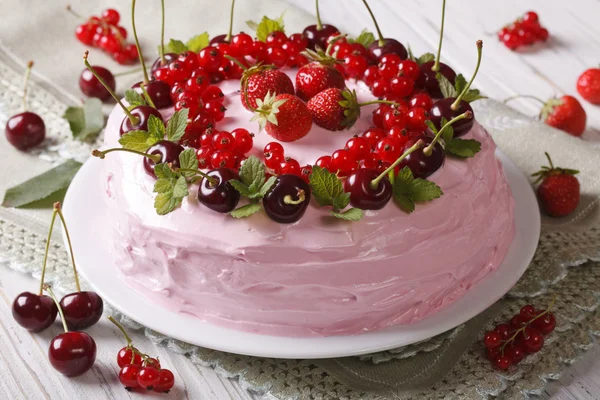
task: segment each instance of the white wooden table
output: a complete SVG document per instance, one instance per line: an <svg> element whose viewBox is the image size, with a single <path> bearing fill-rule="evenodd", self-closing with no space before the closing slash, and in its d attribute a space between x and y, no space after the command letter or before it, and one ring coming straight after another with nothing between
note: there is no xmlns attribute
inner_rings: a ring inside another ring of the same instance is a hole
<svg viewBox="0 0 600 400"><path fill-rule="evenodd" d="M575 83L580 73L600 62L600 0L579 0L575 3L556 0L506 0L500 1L448 0L446 35L442 59L466 75L470 75L475 63L475 40L482 38L484 42L484 61L475 85L490 97L501 99L518 93L535 95L542 98L564 93L576 95ZM0 266L0 399L39 399L166 398L162 395L128 393L123 390L117 379L116 352L123 343L120 333L106 320L91 329L92 335L101 343L96 364L92 371L79 378L69 379L56 374L48 363L46 354L49 340L60 331L58 324L40 334L32 335L20 328L12 319L10 307L15 295L24 290L35 290L38 284L31 278ZM385 34L410 44L416 53L434 50L437 43L440 0L371 0L371 4ZM148 353L157 354L176 375L176 386L169 398L218 399L255 399L255 395L245 392L235 381L219 377L212 369L194 366L186 357L174 354L163 347L153 345L144 335L133 333L134 343ZM557 399L600 399L600 349L596 347L583 356L581 360L564 371L560 380L550 383L543 397ZM540 13L541 22L551 31L551 42L517 53L508 51L496 38L493 31L530 8ZM356 33L363 27L373 28L359 0L321 0L321 14L326 22L334 21L341 30ZM586 140L600 140L600 107L582 102L588 114L588 128L584 136ZM532 116L539 112L538 105L528 101L518 101L512 104ZM312 12L312 1L289 0L297 5ZM260 15L245 15L244 19L259 19ZM302 30L300 26L288 26L290 31ZM115 1L115 6L122 9L125 4Z"/></svg>

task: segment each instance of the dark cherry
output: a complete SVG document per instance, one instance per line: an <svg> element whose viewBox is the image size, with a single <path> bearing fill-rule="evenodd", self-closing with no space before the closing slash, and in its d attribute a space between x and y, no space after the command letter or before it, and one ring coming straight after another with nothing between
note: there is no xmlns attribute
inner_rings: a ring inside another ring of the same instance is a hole
<svg viewBox="0 0 600 400"><path fill-rule="evenodd" d="M145 87L147 93L157 109L167 108L172 106L173 102L171 96L171 86L167 82L156 80L151 80ZM142 93L141 86L142 82L138 82L131 87L140 93Z"/></svg>
<svg viewBox="0 0 600 400"><path fill-rule="evenodd" d="M210 40L209 45L216 45L222 43L230 43L228 42L230 41L226 40L227 34L222 34L214 37Z"/></svg>
<svg viewBox="0 0 600 400"><path fill-rule="evenodd" d="M404 45L398 41L394 39L390 38L384 38L383 41L384 41L383 45L380 45L378 40L375 40L368 48L370 57L372 61L376 62L385 54L393 53L396 54L403 60L408 58L408 53Z"/></svg>
<svg viewBox="0 0 600 400"><path fill-rule="evenodd" d="M433 98L442 98L443 96L441 92L437 78L437 72L433 71L432 68L435 62L433 60L428 62L424 63L420 66L422 79L424 80L423 82L424 88L429 94ZM456 73L452 68L445 64L440 62L439 64L440 68L439 73L445 77L454 85L456 77Z"/></svg>
<svg viewBox="0 0 600 400"><path fill-rule="evenodd" d="M344 186L344 191L350 193L350 204L354 207L366 210L377 210L381 209L388 203L392 196L393 192L391 183L387 177L380 180L375 188L371 187L371 182L379 176L381 172L370 169L359 169L347 177Z"/></svg>
<svg viewBox="0 0 600 400"><path fill-rule="evenodd" d="M444 118L448 121L468 111L473 112L473 110L469 103L461 99L456 110L450 108L456 99L451 97L440 100L435 103L430 110L429 117L438 130L443 126L442 119ZM474 123L474 118L464 118L466 119L459 120L452 124L454 131L454 137L459 137L464 135L470 131Z"/></svg>
<svg viewBox="0 0 600 400"><path fill-rule="evenodd" d="M212 184L209 180L205 178L201 181L198 192L198 199L202 204L211 209L220 213L227 213L233 211L238 205L240 198L240 193L228 182L234 179L239 180L239 174L230 168L218 168L207 172L207 175L215 180L216 184Z"/></svg>
<svg viewBox="0 0 600 400"><path fill-rule="evenodd" d="M48 353L49 360L53 367L59 372L66 376L71 377L78 376L88 371L94 364L96 357L96 345L92 337L84 332L74 331L70 331L58 335L51 341Z"/></svg>
<svg viewBox="0 0 600 400"><path fill-rule="evenodd" d="M151 72L153 73L160 68L168 66L171 62L176 60L178 58L178 54L174 53L165 53L164 56L165 60L165 64L163 66L161 57L158 57L153 64L151 68Z"/></svg>
<svg viewBox="0 0 600 400"><path fill-rule="evenodd" d="M130 111L132 115L138 119L138 122L135 124L132 123L129 117L126 116L123 121L120 128L120 136L128 132L133 131L139 130L146 131L148 130L148 120L150 115L154 115L162 120L162 117L159 111L154 108L147 106L142 105L134 108Z"/></svg>
<svg viewBox="0 0 600 400"><path fill-rule="evenodd" d="M335 26L327 24L323 24L321 29L319 30L317 25L309 25L303 30L303 34L308 41L308 48L313 49L317 46L324 50L327 48L327 39L331 36L340 32Z"/></svg>
<svg viewBox="0 0 600 400"><path fill-rule="evenodd" d="M12 313L13 317L19 325L31 332L39 332L49 327L55 321L58 311L57 307L51 297L44 295L39 295L29 292L23 292L16 297L12 305Z"/></svg>
<svg viewBox="0 0 600 400"><path fill-rule="evenodd" d="M111 94L92 72L86 68L81 73L79 80L79 87L85 96L97 98L104 101L112 97ZM112 73L106 68L99 66L93 66L96 72L110 88L114 92L116 88L116 82Z"/></svg>
<svg viewBox="0 0 600 400"><path fill-rule="evenodd" d="M82 330L95 324L101 318L103 310L103 301L97 293L88 291L84 291L80 292L76 292L66 295L61 299L60 303L67 325L70 330Z"/></svg>
<svg viewBox="0 0 600 400"><path fill-rule="evenodd" d="M39 144L45 139L45 124L41 117L35 113L27 111L13 116L6 122L5 132L7 140L16 148L20 150L26 150Z"/></svg>
<svg viewBox="0 0 600 400"><path fill-rule="evenodd" d="M288 174L284 174L279 176L270 190L263 199L263 206L268 217L279 223L293 223L298 221L304 214L310 202L311 191L309 185L303 179L296 175Z"/></svg>
<svg viewBox="0 0 600 400"><path fill-rule="evenodd" d="M429 176L439 169L443 165L445 158L445 153L443 148L438 142L433 146L431 155L425 155L424 150L428 145L432 143L433 138L429 136L421 136L420 138L413 138L406 143L405 148L408 148L414 145L418 139L424 140L424 147L415 151L407 156L399 165L400 170L405 166L407 166L411 169L415 178L425 178Z"/></svg>
<svg viewBox="0 0 600 400"><path fill-rule="evenodd" d="M167 140L163 140L158 142L148 149L146 153L153 155L161 155L161 159L156 163L149 158L145 157L143 161L144 168L149 175L156 177L154 170L156 164L165 163L170 163L174 169L180 167L179 155L184 151L184 147L176 143Z"/></svg>

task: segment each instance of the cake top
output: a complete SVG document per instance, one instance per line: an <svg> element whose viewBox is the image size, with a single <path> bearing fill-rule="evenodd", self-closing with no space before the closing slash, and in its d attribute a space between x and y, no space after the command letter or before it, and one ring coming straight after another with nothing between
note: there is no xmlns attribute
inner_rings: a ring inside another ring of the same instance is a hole
<svg viewBox="0 0 600 400"><path fill-rule="evenodd" d="M280 223L294 223L301 219L314 196L314 205L325 208L331 217L352 221L361 220L365 210L381 210L393 197L399 212L412 212L417 203L433 200L443 195L442 189L427 178L444 166L446 156L461 159L474 157L482 146L475 138L462 138L473 128L474 114L469 103L483 97L471 85L479 69L483 42L477 41L477 65L470 82L440 61L442 30L437 56L427 53L417 58L397 40L383 37L375 19L378 37L366 31L353 39L320 21L289 37L284 33L283 20L264 17L259 23L248 24L256 30L256 38L244 33L221 35L209 41L207 32L196 36L185 43L172 39L166 47L161 43L159 57L152 66L150 80L139 49L145 79L126 92L127 106L119 100L125 114L119 129L121 147L93 152L100 158L115 150L137 153L146 172L154 179L155 207L158 214L167 214L178 208L189 193L188 186L198 184L198 202L228 218L245 218L263 210L269 218ZM225 97L233 85L238 87L239 95ZM249 116L254 128L246 122L238 125L241 119ZM86 52L86 67L96 74L88 62Z"/></svg>

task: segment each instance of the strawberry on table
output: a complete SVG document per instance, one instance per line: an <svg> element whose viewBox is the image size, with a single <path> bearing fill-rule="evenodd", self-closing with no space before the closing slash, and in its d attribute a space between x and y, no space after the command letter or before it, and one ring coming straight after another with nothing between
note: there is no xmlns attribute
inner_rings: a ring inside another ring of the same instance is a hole
<svg viewBox="0 0 600 400"><path fill-rule="evenodd" d="M565 95L558 99L552 99L546 102L541 113L542 118L546 124L561 130L571 135L578 137L582 135L585 129L587 116L585 111L577 99L572 96Z"/></svg>
<svg viewBox="0 0 600 400"><path fill-rule="evenodd" d="M580 185L578 179L574 176L580 172L578 170L559 168L554 166L548 153L545 153L550 166L543 166L540 171L531 175L537 177L536 183L541 181L538 191L538 195L541 207L549 215L555 217L563 217L568 215L574 211L578 204L580 199Z"/></svg>
<svg viewBox="0 0 600 400"><path fill-rule="evenodd" d="M578 79L577 84L577 89L580 95L586 100L593 104L600 104L600 68L590 68L583 73Z"/></svg>
<svg viewBox="0 0 600 400"><path fill-rule="evenodd" d="M257 107L257 99L262 100L270 93L274 96L280 94L293 94L295 93L292 81L285 73L280 71L269 65L263 65L250 68L244 72L241 81L241 101L245 108L250 109Z"/></svg>
<svg viewBox="0 0 600 400"><path fill-rule="evenodd" d="M290 94L284 94L274 95L269 91L263 100L257 99L257 106L254 111L255 115L251 120L258 120L261 130L264 128L269 135L282 142L291 142L299 139L305 136L310 130L312 126L312 117L306 105L302 100L295 96Z"/></svg>

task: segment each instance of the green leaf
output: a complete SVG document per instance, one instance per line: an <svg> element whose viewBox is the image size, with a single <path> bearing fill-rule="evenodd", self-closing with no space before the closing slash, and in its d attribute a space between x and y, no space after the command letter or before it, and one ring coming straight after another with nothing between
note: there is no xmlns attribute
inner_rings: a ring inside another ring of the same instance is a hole
<svg viewBox="0 0 600 400"><path fill-rule="evenodd" d="M487 98L487 97L481 95L479 89L469 89L461 99L469 103L477 100ZM462 92L468 83L462 74L460 74L456 77L454 86L457 94L463 93Z"/></svg>
<svg viewBox="0 0 600 400"><path fill-rule="evenodd" d="M187 196L189 194L187 182L184 176L179 176L173 187L173 197L182 199Z"/></svg>
<svg viewBox="0 0 600 400"><path fill-rule="evenodd" d="M417 63L417 64L421 65L427 62L434 61L435 61L435 55L431 53L425 53L419 57L415 60Z"/></svg>
<svg viewBox="0 0 600 400"><path fill-rule="evenodd" d="M455 81L454 86L457 93L460 94L464 89L467 85L467 81L466 80L462 74L458 74L455 79Z"/></svg>
<svg viewBox="0 0 600 400"><path fill-rule="evenodd" d="M439 198L444 193L439 186L433 182L420 178L415 178L411 183L410 189L411 193L411 200L415 202L421 202L430 201Z"/></svg>
<svg viewBox="0 0 600 400"><path fill-rule="evenodd" d="M82 141L96 136L104 128L104 116L102 110L102 103L99 99L93 98L89 98L84 103L82 107L68 107L62 117L67 120L74 138Z"/></svg>
<svg viewBox="0 0 600 400"><path fill-rule="evenodd" d="M446 143L447 143L453 139L454 135L454 129L452 125L448 125L444 130L441 137L444 141ZM447 119L443 117L441 121L442 127L448 123Z"/></svg>
<svg viewBox="0 0 600 400"><path fill-rule="evenodd" d="M257 191L262 185L264 181L265 177L265 168L261 161L255 156L251 156L245 160L240 169L240 179L246 186L250 187Z"/></svg>
<svg viewBox="0 0 600 400"><path fill-rule="evenodd" d="M249 197L253 194L252 193L246 184L245 184L238 180L230 180L229 182L242 196Z"/></svg>
<svg viewBox="0 0 600 400"><path fill-rule="evenodd" d="M410 46L409 44L407 47L408 59L416 62L416 59L414 55Z"/></svg>
<svg viewBox="0 0 600 400"><path fill-rule="evenodd" d="M408 167L404 167L398 174L396 177L393 190L394 190L394 199L400 208L406 212L411 213L415 208L415 203L429 201L440 197L443 193L441 189L434 183L421 178L415 178L412 172Z"/></svg>
<svg viewBox="0 0 600 400"><path fill-rule="evenodd" d="M313 166L313 169L309 179L312 192L318 203L322 206L328 205L333 206L334 204L334 200L344 193L343 187L341 182L336 175L323 168L317 166Z"/></svg>
<svg viewBox="0 0 600 400"><path fill-rule="evenodd" d="M165 126L162 120L154 115L150 115L148 122L148 129L149 137L156 141L152 144L164 139L165 133Z"/></svg>
<svg viewBox="0 0 600 400"><path fill-rule="evenodd" d="M254 21L250 20L249 20L247 21L246 22L247 26L254 31L256 31L258 27L258 23Z"/></svg>
<svg viewBox="0 0 600 400"><path fill-rule="evenodd" d="M169 213L181 205L182 201L189 193L188 188L188 184L184 176L173 171L169 165L163 163L155 166L154 172L157 177L154 187L154 192L158 194L155 199L154 206L159 215L164 215Z"/></svg>
<svg viewBox="0 0 600 400"><path fill-rule="evenodd" d="M277 177L273 176L272 176L262 185L258 194L258 197L262 198L263 197L267 194L276 181Z"/></svg>
<svg viewBox="0 0 600 400"><path fill-rule="evenodd" d="M276 20L268 18L267 16L263 16L262 20L257 24L252 21L247 21L248 26L255 30L257 39L261 41L265 42L268 35L273 32L278 31L284 32L283 15L276 19Z"/></svg>
<svg viewBox="0 0 600 400"><path fill-rule="evenodd" d="M343 193L333 199L333 208L337 210L341 210L348 206L348 205L350 201L350 193Z"/></svg>
<svg viewBox="0 0 600 400"><path fill-rule="evenodd" d="M359 221L364 215L364 214L363 210L356 208L351 208L347 210L342 212L338 212L330 211L330 214L335 217L341 219L348 221Z"/></svg>
<svg viewBox="0 0 600 400"><path fill-rule="evenodd" d="M73 178L80 168L82 164L74 160L67 160L67 161L18 185L8 189L5 193L2 205L4 207L24 207L48 198L62 192L63 196L65 190L70 184ZM62 199L56 199L57 202Z"/></svg>
<svg viewBox="0 0 600 400"><path fill-rule="evenodd" d="M439 83L440 89L444 98L453 97L457 97L457 92L452 84L445 76L440 73L436 73L436 77Z"/></svg>
<svg viewBox="0 0 600 400"><path fill-rule="evenodd" d="M170 119L167 124L166 131L167 138L168 140L176 143L182 138L185 133L189 111L186 107L174 113Z"/></svg>
<svg viewBox="0 0 600 400"><path fill-rule="evenodd" d="M348 40L349 42L362 44L364 47L368 48L376 39L373 33L370 32L365 29L363 29L357 38L353 40Z"/></svg>
<svg viewBox="0 0 600 400"><path fill-rule="evenodd" d="M245 205L234 210L229 214L234 218L243 218L248 217L254 214L260 210L262 208L260 204L256 203L252 203Z"/></svg>
<svg viewBox="0 0 600 400"><path fill-rule="evenodd" d="M178 54L183 53L183 52L188 50L188 47L182 41L173 39L170 39L169 43L165 46L165 53L174 53Z"/></svg>
<svg viewBox="0 0 600 400"><path fill-rule="evenodd" d="M147 105L146 99L139 93L136 90L132 89L127 89L125 92L125 99L129 105L133 107L143 105Z"/></svg>
<svg viewBox="0 0 600 400"><path fill-rule="evenodd" d="M430 130L435 134L439 133L437 128L431 120L426 120L425 123Z"/></svg>
<svg viewBox="0 0 600 400"><path fill-rule="evenodd" d="M155 174L158 179L164 179L173 180L177 179L177 174L172 170L170 166L164 163L161 163L156 165L154 171ZM155 190L156 192L156 188L155 186Z"/></svg>
<svg viewBox="0 0 600 400"><path fill-rule="evenodd" d="M185 169L198 170L198 161L195 150L192 148L188 148L179 154L180 168ZM192 172L182 171L181 174L185 177L191 177L196 175Z"/></svg>
<svg viewBox="0 0 600 400"><path fill-rule="evenodd" d="M209 34L206 32L204 32L191 38L187 41L186 46L187 50L197 53L201 50L209 45Z"/></svg>
<svg viewBox="0 0 600 400"><path fill-rule="evenodd" d="M161 215L165 215L171 212L181 204L182 199L178 199L174 197L172 192L167 192L165 193L160 193L156 196L154 204L157 214Z"/></svg>
<svg viewBox="0 0 600 400"><path fill-rule="evenodd" d="M465 101L470 103L480 99L486 99L487 97L480 94L480 91L477 89L471 89L461 98Z"/></svg>
<svg viewBox="0 0 600 400"><path fill-rule="evenodd" d="M467 158L474 157L476 153L480 151L481 147L481 143L476 140L472 139L466 139L454 138L445 142L445 148L446 152L452 155L462 158Z"/></svg>
<svg viewBox="0 0 600 400"><path fill-rule="evenodd" d="M126 149L134 150L144 152L158 140L153 139L148 132L144 131L130 131L125 134L118 139L119 143Z"/></svg>

